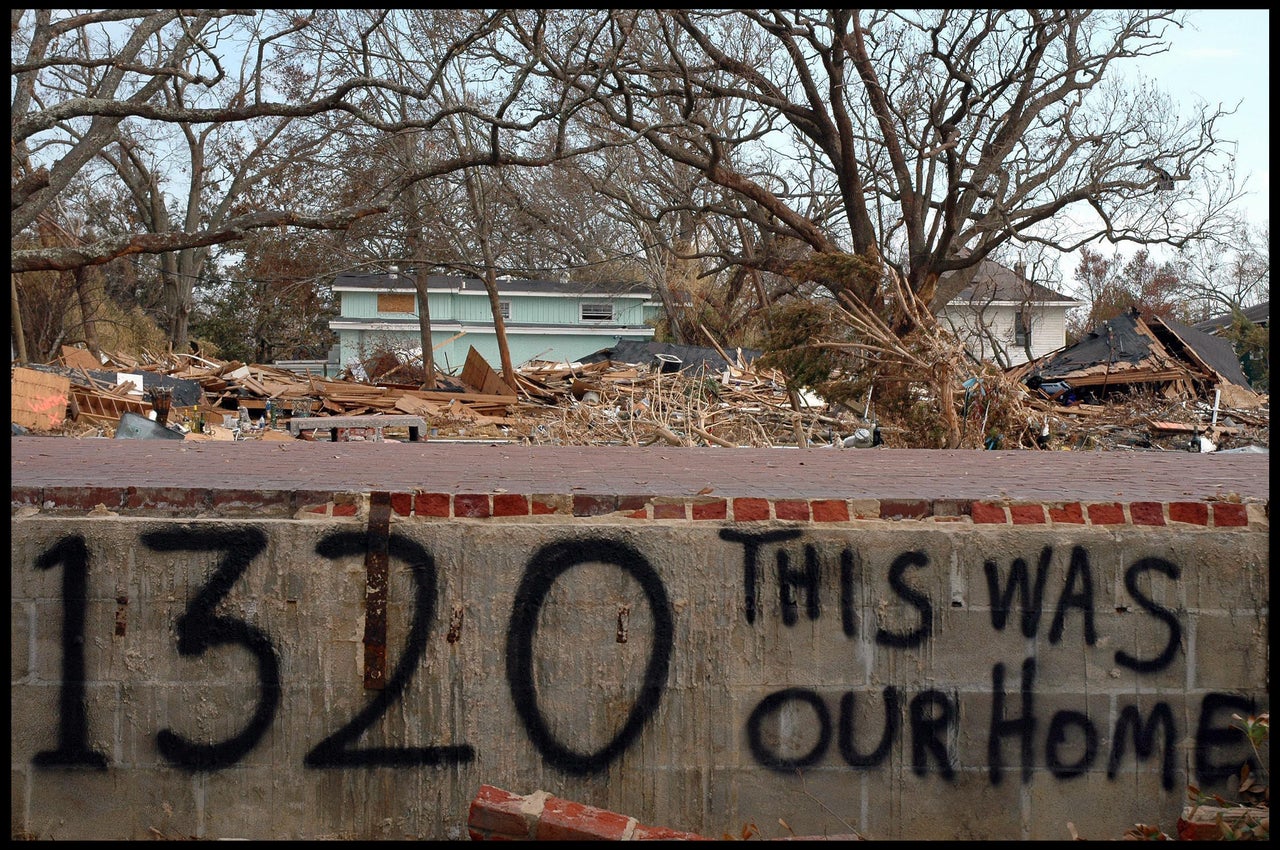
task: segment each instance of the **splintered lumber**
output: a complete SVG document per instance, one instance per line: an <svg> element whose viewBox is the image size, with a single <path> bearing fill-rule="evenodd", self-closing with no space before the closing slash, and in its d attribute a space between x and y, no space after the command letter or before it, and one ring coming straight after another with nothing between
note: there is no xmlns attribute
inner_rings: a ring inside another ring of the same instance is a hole
<svg viewBox="0 0 1280 850"><path fill-rule="evenodd" d="M468 352L460 378L463 384L476 389L485 394L517 396L516 390L507 385L477 351L474 346L470 346Z"/></svg>

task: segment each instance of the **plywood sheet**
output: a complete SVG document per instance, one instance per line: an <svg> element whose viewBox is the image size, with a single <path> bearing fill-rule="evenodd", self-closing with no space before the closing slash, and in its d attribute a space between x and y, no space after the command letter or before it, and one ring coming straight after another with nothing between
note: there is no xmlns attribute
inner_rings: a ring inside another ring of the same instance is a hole
<svg viewBox="0 0 1280 850"><path fill-rule="evenodd" d="M12 422L28 429L41 430L50 430L61 426L66 419L70 387L70 380L64 376L19 367L13 369L12 381L11 414Z"/></svg>

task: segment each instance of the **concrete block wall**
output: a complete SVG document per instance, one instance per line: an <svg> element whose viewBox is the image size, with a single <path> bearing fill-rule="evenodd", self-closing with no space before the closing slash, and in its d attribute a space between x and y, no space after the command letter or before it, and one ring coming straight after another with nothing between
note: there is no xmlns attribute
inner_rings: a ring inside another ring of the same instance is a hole
<svg viewBox="0 0 1280 850"><path fill-rule="evenodd" d="M474 804L486 794L561 801L572 817L521 820L533 833L590 821L690 835L737 835L750 823L765 837L859 835L874 839L1044 839L1117 837L1138 821L1174 827L1189 782L1223 790L1249 754L1230 717L1269 710L1268 519L1264 505L1231 503L1015 503L814 499L645 499L567 494L212 492L198 499L125 487L88 494L15 491L11 530L11 812L14 834L39 838L460 839L475 837Z"/></svg>

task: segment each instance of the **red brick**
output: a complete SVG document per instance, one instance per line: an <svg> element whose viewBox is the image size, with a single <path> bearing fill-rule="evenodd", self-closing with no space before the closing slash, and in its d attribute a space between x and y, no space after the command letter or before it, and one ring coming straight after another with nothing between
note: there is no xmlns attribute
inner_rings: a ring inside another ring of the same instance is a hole
<svg viewBox="0 0 1280 850"><path fill-rule="evenodd" d="M648 497L637 495L626 495L617 497L617 511L633 511L642 510L648 505Z"/></svg>
<svg viewBox="0 0 1280 850"><path fill-rule="evenodd" d="M1169 504L1169 517L1170 521L1194 524L1204 526L1208 524L1208 507L1205 503L1187 502L1175 502Z"/></svg>
<svg viewBox="0 0 1280 850"><path fill-rule="evenodd" d="M603 515L611 513L617 510L617 496L608 495L588 495L574 494L572 512L574 516L582 517Z"/></svg>
<svg viewBox="0 0 1280 850"><path fill-rule="evenodd" d="M75 508L90 510L100 503L109 509L117 509L122 506L125 496L125 489L117 487L75 487L51 486L43 488L42 496L44 501L52 501L55 508Z"/></svg>
<svg viewBox="0 0 1280 850"><path fill-rule="evenodd" d="M582 840L587 839L620 840L630 821L628 817L617 813L550 796L536 825L534 840Z"/></svg>
<svg viewBox="0 0 1280 850"><path fill-rule="evenodd" d="M453 499L453 516L460 518L486 518L490 516L490 498L488 494L456 494Z"/></svg>
<svg viewBox="0 0 1280 850"><path fill-rule="evenodd" d="M292 491L241 489L219 489L212 491L212 508L219 511L245 510L258 515L288 515L292 513Z"/></svg>
<svg viewBox="0 0 1280 850"><path fill-rule="evenodd" d="M1008 522L1004 506L986 502L976 501L971 503L971 516L974 523L997 523L1002 524Z"/></svg>
<svg viewBox="0 0 1280 850"><path fill-rule="evenodd" d="M782 520L803 521L810 521L810 510L808 500L775 500L774 507L776 518Z"/></svg>
<svg viewBox="0 0 1280 850"><path fill-rule="evenodd" d="M522 839L532 837L531 818L522 811L525 798L488 785L482 785L469 807L468 826L472 829Z"/></svg>
<svg viewBox="0 0 1280 850"><path fill-rule="evenodd" d="M414 495L414 511L416 516L445 517L450 517L450 495L443 493L423 493L419 492Z"/></svg>
<svg viewBox="0 0 1280 850"><path fill-rule="evenodd" d="M815 499L810 502L812 518L814 522L841 522L849 520L848 503L843 500L821 500Z"/></svg>
<svg viewBox="0 0 1280 850"><path fill-rule="evenodd" d="M687 519L685 503L680 503L655 503L653 506L653 517L655 520L660 519Z"/></svg>
<svg viewBox="0 0 1280 850"><path fill-rule="evenodd" d="M1118 503L1097 503L1087 505L1088 518L1091 524L1102 525L1125 524L1124 507Z"/></svg>
<svg viewBox="0 0 1280 850"><path fill-rule="evenodd" d="M638 519L648 519L649 517L646 509L641 509L625 515L627 518Z"/></svg>
<svg viewBox="0 0 1280 850"><path fill-rule="evenodd" d="M526 496L518 494L495 494L493 498L493 516L526 516L530 513L528 500Z"/></svg>
<svg viewBox="0 0 1280 850"><path fill-rule="evenodd" d="M663 827L644 826L638 825L632 833L632 840L710 840L705 837L694 833L675 830Z"/></svg>
<svg viewBox="0 0 1280 850"><path fill-rule="evenodd" d="M319 506L323 512L327 512L329 502L333 500L334 493L330 490L313 490L300 489L292 491L292 504L295 510L302 509L313 511Z"/></svg>
<svg viewBox="0 0 1280 850"><path fill-rule="evenodd" d="M43 504L43 491L41 487L23 486L15 486L11 488L11 504L16 505L32 505L38 507Z"/></svg>
<svg viewBox="0 0 1280 850"><path fill-rule="evenodd" d="M728 502L724 499L715 499L710 501L694 502L692 506L692 519L697 520L722 520L727 518Z"/></svg>
<svg viewBox="0 0 1280 850"><path fill-rule="evenodd" d="M391 493L391 506L394 513L403 516L410 516L412 513L414 498L412 494L408 493Z"/></svg>
<svg viewBox="0 0 1280 850"><path fill-rule="evenodd" d="M131 487L126 489L124 507L129 509L176 510L196 511L208 508L212 503L213 493L208 489L180 487Z"/></svg>
<svg viewBox="0 0 1280 850"><path fill-rule="evenodd" d="M332 512L332 516L356 516L358 509L355 504L342 504L344 505L334 504Z"/></svg>
<svg viewBox="0 0 1280 850"><path fill-rule="evenodd" d="M884 519L918 519L930 515L931 503L924 500L882 500L880 504L880 517Z"/></svg>
<svg viewBox="0 0 1280 850"><path fill-rule="evenodd" d="M758 498L735 498L733 501L735 521L747 521L766 520L770 519L769 500Z"/></svg>
<svg viewBox="0 0 1280 850"><path fill-rule="evenodd" d="M572 499L568 496L540 495L533 495L531 499L531 514L536 515L566 514L571 513Z"/></svg>
<svg viewBox="0 0 1280 850"><path fill-rule="evenodd" d="M1046 521L1044 505L1039 504L1032 505L1014 505L1009 507L1011 522L1016 525L1023 524L1042 524Z"/></svg>
<svg viewBox="0 0 1280 850"><path fill-rule="evenodd" d="M1135 525L1142 525L1161 526L1165 525L1163 503L1157 502L1132 502L1130 506L1130 514L1132 521Z"/></svg>
<svg viewBox="0 0 1280 850"><path fill-rule="evenodd" d="M947 518L958 518L970 515L970 506L968 502L956 500L945 499L932 501L932 515L936 518L940 519Z"/></svg>
<svg viewBox="0 0 1280 850"><path fill-rule="evenodd" d="M1214 527L1248 526L1248 518L1246 506L1242 504L1221 502L1213 504Z"/></svg>
<svg viewBox="0 0 1280 850"><path fill-rule="evenodd" d="M1074 502L1065 504L1061 508L1048 507L1048 514L1051 521L1055 523L1066 523L1083 524L1085 521L1083 510L1083 506L1079 503Z"/></svg>

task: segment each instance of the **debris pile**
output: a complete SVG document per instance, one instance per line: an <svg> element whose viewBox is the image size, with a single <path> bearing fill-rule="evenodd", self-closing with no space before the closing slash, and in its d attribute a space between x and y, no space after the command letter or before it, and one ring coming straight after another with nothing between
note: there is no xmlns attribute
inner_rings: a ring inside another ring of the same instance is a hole
<svg viewBox="0 0 1280 850"><path fill-rule="evenodd" d="M642 349L606 351L595 362L555 363L532 361L517 369L509 385L473 348L459 376L436 375L435 386L321 377L272 366L183 355L150 356L104 355L102 361L82 349L66 347L55 363L13 368L13 432L114 438L126 416L156 418L157 398L165 399L168 427L193 440L294 439L287 426L292 417L414 415L428 423L428 439L506 441L537 445L650 445L744 447L913 447L913 423L886 421L869 402L857 411L806 393L789 393L782 374L718 347L676 355ZM1001 374L970 377L956 395L967 434L985 439L986 448L1185 451L1264 450L1269 447L1269 403L1236 380L1229 362L1186 329L1127 316L1073 347ZM987 435L991 410L999 410L1006 433ZM362 439L361 429L349 429L344 439ZM387 440L408 437L388 427Z"/></svg>

